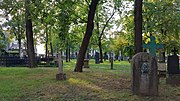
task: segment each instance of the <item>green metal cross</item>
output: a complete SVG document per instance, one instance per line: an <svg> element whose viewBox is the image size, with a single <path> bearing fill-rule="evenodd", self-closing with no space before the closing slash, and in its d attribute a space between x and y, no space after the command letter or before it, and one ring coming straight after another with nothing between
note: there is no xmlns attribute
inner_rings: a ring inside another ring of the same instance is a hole
<svg viewBox="0 0 180 101"><path fill-rule="evenodd" d="M155 41L155 37L154 36L150 36L150 42L147 44L143 44L143 48L148 48L151 54L155 56L156 56L156 49L161 48L165 47L164 46L163 44L156 44Z"/></svg>

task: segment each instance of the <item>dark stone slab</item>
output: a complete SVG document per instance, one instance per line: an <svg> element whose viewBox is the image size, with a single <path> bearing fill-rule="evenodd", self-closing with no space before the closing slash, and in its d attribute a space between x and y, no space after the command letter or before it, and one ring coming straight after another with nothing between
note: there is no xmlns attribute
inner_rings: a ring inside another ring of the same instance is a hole
<svg viewBox="0 0 180 101"><path fill-rule="evenodd" d="M157 96L158 94L158 83L159 81L157 73L157 60L155 56L150 54L151 53L146 53L143 52L139 53L134 56L133 57L131 62L132 72L132 90L133 94L139 95L150 96Z"/></svg>
<svg viewBox="0 0 180 101"><path fill-rule="evenodd" d="M179 59L177 55L171 55L173 56L168 56L167 66L168 74L180 74L179 65Z"/></svg>
<svg viewBox="0 0 180 101"><path fill-rule="evenodd" d="M99 60L99 53L97 51L95 54L95 64L99 64L100 63Z"/></svg>

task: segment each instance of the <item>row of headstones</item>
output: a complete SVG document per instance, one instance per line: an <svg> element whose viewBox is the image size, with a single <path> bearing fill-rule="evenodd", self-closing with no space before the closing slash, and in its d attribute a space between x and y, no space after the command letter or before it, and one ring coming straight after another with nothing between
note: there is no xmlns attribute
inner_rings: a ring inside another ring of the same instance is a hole
<svg viewBox="0 0 180 101"><path fill-rule="evenodd" d="M116 61L116 60L121 61L128 61L129 59L129 57L127 56L122 56L121 54L118 56L114 54L116 53L112 52L107 53L109 54L105 53L103 57L104 61L109 60L111 63L111 60ZM100 54L101 53L97 52L95 54L95 64L99 64L100 62Z"/></svg>

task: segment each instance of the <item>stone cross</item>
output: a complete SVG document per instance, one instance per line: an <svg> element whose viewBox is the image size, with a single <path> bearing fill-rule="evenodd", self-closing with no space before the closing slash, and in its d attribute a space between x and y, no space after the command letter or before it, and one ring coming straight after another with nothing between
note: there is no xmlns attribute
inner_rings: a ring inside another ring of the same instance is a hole
<svg viewBox="0 0 180 101"><path fill-rule="evenodd" d="M170 52L173 52L173 55L178 55L175 53L179 51L174 47L174 49Z"/></svg>
<svg viewBox="0 0 180 101"><path fill-rule="evenodd" d="M150 42L147 44L143 44L143 48L148 48L151 54L155 56L156 56L156 49L161 48L165 47L164 46L163 44L156 44L155 39L155 37L154 36L150 36Z"/></svg>

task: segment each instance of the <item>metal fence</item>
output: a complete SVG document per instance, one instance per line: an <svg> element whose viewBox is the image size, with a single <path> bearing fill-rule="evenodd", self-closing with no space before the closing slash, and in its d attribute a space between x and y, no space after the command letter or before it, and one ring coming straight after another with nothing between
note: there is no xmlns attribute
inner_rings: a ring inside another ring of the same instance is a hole
<svg viewBox="0 0 180 101"><path fill-rule="evenodd" d="M27 58L23 58L21 59L20 57L16 56L0 56L0 66L4 66L8 67L12 66L10 67L17 66L28 66L28 59Z"/></svg>

